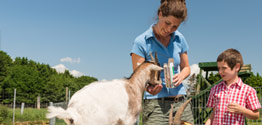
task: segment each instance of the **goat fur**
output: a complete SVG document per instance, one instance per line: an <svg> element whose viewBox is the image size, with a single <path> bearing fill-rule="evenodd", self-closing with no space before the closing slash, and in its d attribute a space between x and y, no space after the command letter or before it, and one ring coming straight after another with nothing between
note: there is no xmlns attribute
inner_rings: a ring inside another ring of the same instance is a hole
<svg viewBox="0 0 262 125"><path fill-rule="evenodd" d="M75 93L69 102L68 108L65 110L59 107L49 106L48 111L47 118L51 118L56 117L64 120L67 124L78 125L133 125L136 121L138 116L142 109L142 96L147 82L154 83L158 83L155 78L151 78L153 77L152 73L157 73L164 68L160 67L153 63L147 62L143 62L131 76L129 79L117 79L110 81L103 81L91 83Z"/></svg>

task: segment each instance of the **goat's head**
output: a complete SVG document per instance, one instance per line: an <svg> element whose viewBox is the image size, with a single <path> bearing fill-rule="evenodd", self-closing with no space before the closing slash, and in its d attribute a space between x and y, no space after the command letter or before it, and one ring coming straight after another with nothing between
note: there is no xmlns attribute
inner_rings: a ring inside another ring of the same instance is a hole
<svg viewBox="0 0 262 125"><path fill-rule="evenodd" d="M127 78L132 82L130 83L140 83L143 88L140 89L144 91L144 87L149 86L147 85L151 85L153 86L157 84L161 84L162 83L160 77L160 73L163 68L159 66L157 55L155 59L152 55L152 53L150 53L151 59L151 61L146 61L141 64L138 66L130 77L131 78Z"/></svg>
<svg viewBox="0 0 262 125"><path fill-rule="evenodd" d="M160 73L163 68L159 69L161 70L152 70L149 82L149 84L161 84L162 82L161 78L160 77ZM155 51L155 59L152 54L153 53L150 53L151 61L149 61L160 67L160 65L158 61L157 53Z"/></svg>

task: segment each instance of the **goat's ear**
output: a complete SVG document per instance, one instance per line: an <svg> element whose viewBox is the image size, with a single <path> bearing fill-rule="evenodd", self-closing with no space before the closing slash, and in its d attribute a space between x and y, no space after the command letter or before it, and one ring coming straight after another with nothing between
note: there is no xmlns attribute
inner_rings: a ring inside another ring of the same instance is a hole
<svg viewBox="0 0 262 125"><path fill-rule="evenodd" d="M151 68L151 70L155 71L159 71L163 70L163 68L159 66L155 65L152 65Z"/></svg>

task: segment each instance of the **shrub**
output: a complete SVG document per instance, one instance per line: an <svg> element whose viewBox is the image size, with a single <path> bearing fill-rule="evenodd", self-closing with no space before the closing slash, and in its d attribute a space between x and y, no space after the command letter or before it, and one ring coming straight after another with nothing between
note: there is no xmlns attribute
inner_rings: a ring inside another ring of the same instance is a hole
<svg viewBox="0 0 262 125"><path fill-rule="evenodd" d="M8 116L8 108L6 106L0 105L0 123L2 123Z"/></svg>

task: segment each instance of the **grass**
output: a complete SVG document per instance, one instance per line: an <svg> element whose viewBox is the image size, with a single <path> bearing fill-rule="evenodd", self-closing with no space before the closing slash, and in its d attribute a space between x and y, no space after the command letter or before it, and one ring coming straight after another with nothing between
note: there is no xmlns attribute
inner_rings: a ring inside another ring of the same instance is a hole
<svg viewBox="0 0 262 125"><path fill-rule="evenodd" d="M15 122L22 122L26 124L47 124L49 123L49 119L44 118L46 117L47 109L41 109L29 108L25 108L23 114L21 114L21 110L20 108L16 108L15 111ZM7 125L12 124L13 114L13 109L9 108L8 109L8 117L0 123L1 124ZM66 125L63 120L56 119L56 125Z"/></svg>
<svg viewBox="0 0 262 125"><path fill-rule="evenodd" d="M41 109L29 108L25 108L24 111L23 115L21 115L21 109L19 108L18 107L15 111L15 122L23 122L25 124L39 124L37 125L44 124L48 124L48 122L49 120L45 118L46 112L47 114L47 109ZM10 108L8 108L8 116L5 120L0 123L0 125L8 125L12 124L13 112L14 111ZM262 122L262 120L261 115L259 120L248 120L248 125L254 125L261 124ZM64 121L59 119L56 119L56 121L55 125L66 125ZM141 125L142 123L142 113L140 113L140 119L139 121Z"/></svg>
<svg viewBox="0 0 262 125"><path fill-rule="evenodd" d="M66 125L66 124L63 120L57 119L56 118L56 122L55 125Z"/></svg>

